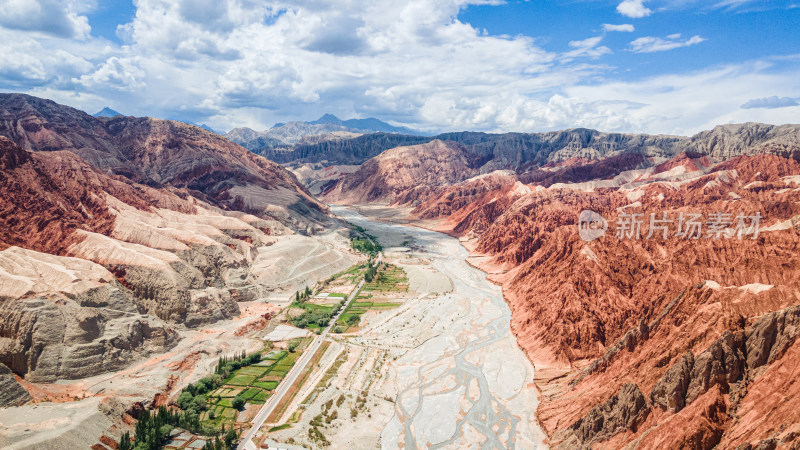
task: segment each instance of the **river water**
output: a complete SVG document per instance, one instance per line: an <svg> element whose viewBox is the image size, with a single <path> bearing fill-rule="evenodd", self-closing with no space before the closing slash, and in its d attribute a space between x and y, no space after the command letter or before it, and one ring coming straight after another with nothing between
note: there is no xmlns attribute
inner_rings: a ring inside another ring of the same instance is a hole
<svg viewBox="0 0 800 450"><path fill-rule="evenodd" d="M398 395L395 401L395 414L382 431L381 444L383 448L515 448L524 449L545 448L544 435L534 418L538 401L533 382L533 367L518 346L510 328L510 311L502 296L501 289L486 279L486 274L467 264L468 252L457 240L444 234L414 227L375 221L345 207L333 207L333 212L349 222L362 226L381 241L396 236L411 237L416 247L414 255L430 261L431 266L449 278L454 290L419 304L425 310L414 318L418 325L430 331L423 343L410 349L393 362Z"/></svg>

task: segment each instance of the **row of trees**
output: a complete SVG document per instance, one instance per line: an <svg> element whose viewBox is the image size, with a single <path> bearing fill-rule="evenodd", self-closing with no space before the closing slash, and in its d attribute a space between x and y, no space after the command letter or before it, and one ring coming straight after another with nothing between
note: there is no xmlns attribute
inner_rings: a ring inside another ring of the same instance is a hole
<svg viewBox="0 0 800 450"><path fill-rule="evenodd" d="M297 291L295 297L295 302L300 303L306 301L311 297L312 293L311 289L307 286L306 285L305 290L301 291Z"/></svg>
<svg viewBox="0 0 800 450"><path fill-rule="evenodd" d="M365 273L364 278L367 283L372 282L375 277L380 269L381 263L375 263L374 265L372 259L369 260L367 270Z"/></svg>
<svg viewBox="0 0 800 450"><path fill-rule="evenodd" d="M161 448L174 427L185 429L193 433L212 436L214 440L208 440L204 449L219 450L225 450L234 449L239 436L238 432L232 428L226 432L223 425L222 430L204 430L200 423L197 415L189 412L171 410L161 405L156 414L151 414L149 410L144 410L139 417L135 430L133 442L128 432L124 433L120 440L119 450L153 450Z"/></svg>
<svg viewBox="0 0 800 450"><path fill-rule="evenodd" d="M227 378L231 373L240 368L257 363L261 361L261 354L259 351L248 356L244 350L241 353L232 357L224 356L218 360L218 363L215 369L215 374L221 375L222 378Z"/></svg>

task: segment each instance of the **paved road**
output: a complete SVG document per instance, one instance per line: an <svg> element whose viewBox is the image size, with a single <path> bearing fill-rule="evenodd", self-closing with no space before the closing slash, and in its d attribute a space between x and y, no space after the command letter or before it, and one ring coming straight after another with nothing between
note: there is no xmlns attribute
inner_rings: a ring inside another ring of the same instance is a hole
<svg viewBox="0 0 800 450"><path fill-rule="evenodd" d="M303 371L314 354L319 348L340 316L346 309L350 302L355 298L365 282L363 279L361 281L348 297L345 304L335 316L331 320L329 324L322 333L315 338L300 358L275 390L273 394L259 411L251 422L253 425L249 431L241 438L239 446L247 450L256 450L257 446L252 440L255 435L292 386ZM382 255L378 254L377 262L381 261Z"/></svg>

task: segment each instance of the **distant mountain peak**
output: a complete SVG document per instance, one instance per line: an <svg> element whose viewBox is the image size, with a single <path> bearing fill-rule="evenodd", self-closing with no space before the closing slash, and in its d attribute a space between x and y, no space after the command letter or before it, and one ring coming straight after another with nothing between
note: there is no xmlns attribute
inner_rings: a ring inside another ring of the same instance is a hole
<svg viewBox="0 0 800 450"><path fill-rule="evenodd" d="M332 124L341 126L351 130L365 131L370 132L378 132L395 133L413 135L423 135L419 132L405 127L394 126L377 118L355 119L351 119L343 120L332 114L326 113L315 121L305 122L312 125Z"/></svg>
<svg viewBox="0 0 800 450"><path fill-rule="evenodd" d="M98 112L93 115L95 117L114 117L122 114L108 107L104 107L101 111Z"/></svg>
<svg viewBox="0 0 800 450"><path fill-rule="evenodd" d="M343 121L336 116L330 113L326 113L318 119L308 123L313 124L321 124L330 123L338 125L342 125Z"/></svg>

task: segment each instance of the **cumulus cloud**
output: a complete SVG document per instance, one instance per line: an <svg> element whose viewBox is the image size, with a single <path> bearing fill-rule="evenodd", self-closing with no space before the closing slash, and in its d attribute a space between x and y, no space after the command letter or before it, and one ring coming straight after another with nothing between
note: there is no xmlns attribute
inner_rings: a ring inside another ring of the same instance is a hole
<svg viewBox="0 0 800 450"><path fill-rule="evenodd" d="M368 4L311 0L270 3L253 0L137 0L135 18L117 30L125 45L117 45L90 36L83 40L34 31L10 31L0 26L0 86L51 98L91 111L114 104L128 114L187 119L223 130L242 125L261 129L286 120L315 118L327 111L342 116L376 117L424 130L534 131L581 126L611 131L678 132L732 120L797 121L787 117L794 109L740 109L749 99L774 95L767 87L781 86L782 94L800 98L798 69L768 72L765 66L709 70L702 73L651 78L640 82L618 83L608 79L613 73L601 58L610 52L601 35L570 41L565 52L548 51L526 36L490 36L457 18L465 5L493 3L489 0L377 0ZM660 38L641 38L629 50L647 52L697 44L699 37L683 40L678 34ZM603 26L604 32L634 30L631 24Z"/></svg>
<svg viewBox="0 0 800 450"><path fill-rule="evenodd" d="M784 62L766 59L689 73L661 75L629 82L611 81L605 83L576 85L566 89L564 95L570 98L577 98L584 102L608 102L612 100L624 100L630 103L613 106L611 114L624 118L629 127L626 131L688 135L726 123L739 123L751 121L779 124L797 122L795 108L769 109L741 109L740 105L755 96L768 96L775 86L780 86L791 96L800 96L800 78L796 74L796 66L786 67Z"/></svg>
<svg viewBox="0 0 800 450"><path fill-rule="evenodd" d="M144 82L145 75L145 71L138 66L137 61L130 59L113 56L97 68L94 72L87 74L81 76L77 81L84 86L91 89L117 89L122 91L133 92L143 89L146 86Z"/></svg>
<svg viewBox="0 0 800 450"><path fill-rule="evenodd" d="M630 51L637 53L648 53L666 51L678 48L692 46L707 40L697 35L693 36L686 40L681 40L681 34L673 34L663 38L653 37L649 36L636 39L630 43Z"/></svg>
<svg viewBox="0 0 800 450"><path fill-rule="evenodd" d="M74 1L44 0L0 0L0 26L9 29L33 31L49 34L61 37L83 39L89 36L91 29L86 16L79 14L82 5Z"/></svg>
<svg viewBox="0 0 800 450"><path fill-rule="evenodd" d="M636 30L632 24L621 24L617 25L613 24L603 24L603 30L609 32L633 32Z"/></svg>
<svg viewBox="0 0 800 450"><path fill-rule="evenodd" d="M768 97L752 99L743 104L740 108L747 109L763 108L772 109L790 107L800 105L796 98L772 96Z"/></svg>
<svg viewBox="0 0 800 450"><path fill-rule="evenodd" d="M642 18L650 15L652 11L643 4L648 0L624 0L618 5L616 9L619 14L632 18Z"/></svg>
<svg viewBox="0 0 800 450"><path fill-rule="evenodd" d="M92 64L85 59L62 49L57 49L44 45L37 40L29 37L21 37L14 32L0 29L0 85L15 89L27 89L47 85L69 89L72 77L91 69Z"/></svg>

